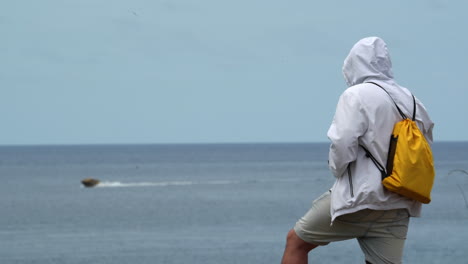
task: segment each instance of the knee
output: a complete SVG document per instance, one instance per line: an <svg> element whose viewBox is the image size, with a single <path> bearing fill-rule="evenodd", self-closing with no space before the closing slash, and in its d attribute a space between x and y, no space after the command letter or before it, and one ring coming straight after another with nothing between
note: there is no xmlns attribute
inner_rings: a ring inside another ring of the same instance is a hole
<svg viewBox="0 0 468 264"><path fill-rule="evenodd" d="M292 249L308 252L318 246L316 245L314 245L304 241L298 236L294 230L295 229L291 229L288 233L286 239L286 246L291 248Z"/></svg>
<svg viewBox="0 0 468 264"><path fill-rule="evenodd" d="M290 229L292 230L289 230L288 234L287 232L286 241L289 242L295 240L296 236L297 236L294 230L295 229Z"/></svg>

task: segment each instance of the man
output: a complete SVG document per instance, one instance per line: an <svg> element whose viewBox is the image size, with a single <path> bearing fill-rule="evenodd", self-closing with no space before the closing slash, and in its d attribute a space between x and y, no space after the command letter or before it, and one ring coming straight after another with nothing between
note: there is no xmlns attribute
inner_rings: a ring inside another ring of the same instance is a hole
<svg viewBox="0 0 468 264"><path fill-rule="evenodd" d="M408 229L409 217L419 217L421 210L421 203L386 190L381 183L381 173L360 145L368 149L380 164L386 164L389 143L394 124L402 119L389 95L393 98L403 112L408 116L413 115L413 99L409 90L398 85L393 78L392 65L385 41L377 37L369 37L356 42L344 62L343 73L349 88L340 96L333 121L327 135L331 141L329 156L329 167L336 179L332 188L313 202L312 208L298 221L293 229L289 231L282 263L307 263L309 251L318 246L326 245L332 242L356 238L365 256L366 263L401 263L404 243ZM432 130L434 125L422 103L416 99L416 122L429 143L432 144Z"/></svg>

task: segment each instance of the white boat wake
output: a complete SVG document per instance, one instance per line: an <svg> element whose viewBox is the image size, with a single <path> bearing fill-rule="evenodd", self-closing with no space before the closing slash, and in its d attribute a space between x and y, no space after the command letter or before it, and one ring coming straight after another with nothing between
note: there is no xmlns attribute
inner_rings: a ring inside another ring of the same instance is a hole
<svg viewBox="0 0 468 264"><path fill-rule="evenodd" d="M119 187L141 187L154 186L159 187L172 186L176 186L199 185L219 185L236 184L240 183L239 181L219 180L214 181L202 181L198 182L190 181L176 181L154 182L136 182L124 183L116 181L115 182L109 181L100 182L94 187L96 188Z"/></svg>

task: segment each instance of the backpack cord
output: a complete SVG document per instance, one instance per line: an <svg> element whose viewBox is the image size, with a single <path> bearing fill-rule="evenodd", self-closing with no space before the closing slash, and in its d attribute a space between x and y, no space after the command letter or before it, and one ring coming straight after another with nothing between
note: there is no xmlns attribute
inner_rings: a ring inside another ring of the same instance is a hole
<svg viewBox="0 0 468 264"><path fill-rule="evenodd" d="M365 150L366 153L366 157L370 158L372 162L376 165L377 169L381 172L382 180L388 176L389 176L386 171L385 169L377 160L370 152L369 150L362 145L359 145Z"/></svg>
<svg viewBox="0 0 468 264"><path fill-rule="evenodd" d="M398 111L402 117L403 119L407 119L407 117L403 112L398 106L393 98L387 90L385 89L380 85L376 83L372 82L367 82L376 85L385 91L389 96L392 100ZM413 99L413 112L412 121L415 121L416 109L416 103L414 95L412 95Z"/></svg>
<svg viewBox="0 0 468 264"><path fill-rule="evenodd" d="M380 164L377 160L370 152L370 151L361 144L359 145L365 150L366 154L367 157L371 159L381 173L382 177L382 180L388 176L390 172L386 172L386 171L385 167ZM393 102L403 119L407 119L407 117L403 112L398 106L393 98L388 91L378 84L373 82L369 82L379 87L385 91L389 96ZM415 120L416 110L416 103L414 95L412 95L413 101L413 114L412 118L413 122Z"/></svg>

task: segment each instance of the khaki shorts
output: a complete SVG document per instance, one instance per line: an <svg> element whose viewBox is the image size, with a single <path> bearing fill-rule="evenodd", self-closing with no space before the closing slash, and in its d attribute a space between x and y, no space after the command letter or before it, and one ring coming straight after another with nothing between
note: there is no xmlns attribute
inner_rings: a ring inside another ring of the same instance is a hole
<svg viewBox="0 0 468 264"><path fill-rule="evenodd" d="M294 228L297 235L303 240L309 243L317 245L326 245L332 242L356 238L358 241L367 261L373 264L384 263L402 263L403 248L408 228L409 219L409 215L406 209L400 209L381 211L366 209L358 212L337 217L331 226L330 203L330 192L328 191L314 201L311 208L296 224Z"/></svg>

